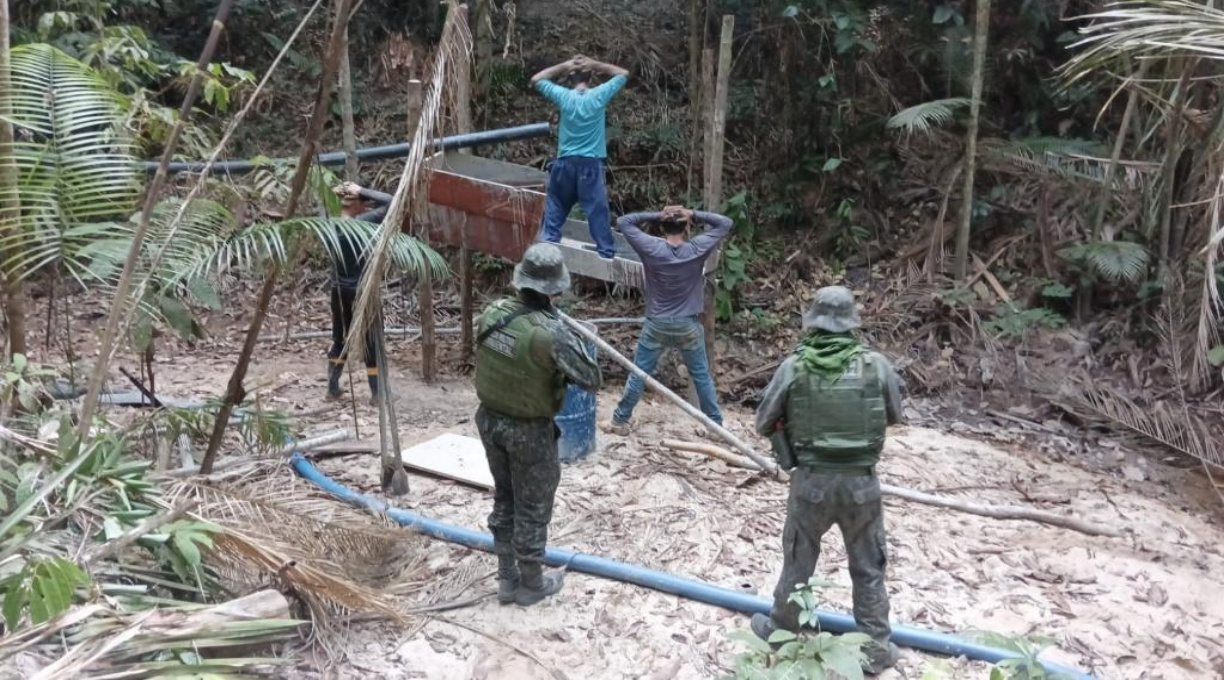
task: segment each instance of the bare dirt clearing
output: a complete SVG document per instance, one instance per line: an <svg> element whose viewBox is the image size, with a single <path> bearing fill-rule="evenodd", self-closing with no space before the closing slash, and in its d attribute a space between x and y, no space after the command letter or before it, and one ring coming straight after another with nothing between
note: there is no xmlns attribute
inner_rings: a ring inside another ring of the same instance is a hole
<svg viewBox="0 0 1224 680"><path fill-rule="evenodd" d="M1201 475L1146 462L1141 476L1094 473L1025 448L1007 448L922 427L903 427L893 431L880 472L889 483L985 502L1027 504L1125 526L1130 534L1122 539L1095 538L1027 522L1003 522L890 500L887 512L893 621L945 631L979 628L1011 634L1047 634L1058 640L1048 659L1093 671L1098 678L1214 678L1224 676L1224 589L1215 576L1224 573L1224 531ZM534 608L500 607L491 599L440 615L415 636L383 623L354 625L345 659L326 672L305 659L295 671L302 677L471 678L548 678L550 668L573 678L702 678L720 676L739 649L724 636L748 624L742 615L637 587L572 573L558 599ZM698 456L659 448L661 438L694 439L694 426L672 407L648 396L637 414L637 429L631 438L601 436L599 453L564 467L550 543L731 587L770 594L779 570L785 490L782 485ZM407 447L446 432L473 435L476 400L469 378L451 374L429 387L417 380L415 346L396 338L391 343L402 444ZM326 340L260 345L249 381L267 405L294 413L323 405ZM160 347L157 391L181 398L217 397L224 386L242 324L217 324L217 336L193 349ZM482 530L492 499L486 492L412 473L412 494L392 502L425 515ZM439 572L469 567L489 574L463 596L492 592L492 557L435 541L428 563ZM319 464L328 475L364 493L378 493L377 463L373 457L350 456ZM840 538L834 531L826 540L820 569L828 579L848 587L828 590L826 608L848 612L850 595ZM348 398L331 413L302 419L303 435L353 426ZM357 418L364 438L376 433L376 410L365 403L368 392L356 371ZM886 678L919 678L931 660L908 650ZM985 664L951 662L952 678L985 678ZM739 434L748 435L751 413L731 407L727 421ZM601 417L606 417L617 396L613 389L600 395ZM910 410L921 417L926 407L919 401ZM323 316L296 322L299 331ZM322 298L305 309L326 310ZM80 351L92 341L82 332Z"/></svg>

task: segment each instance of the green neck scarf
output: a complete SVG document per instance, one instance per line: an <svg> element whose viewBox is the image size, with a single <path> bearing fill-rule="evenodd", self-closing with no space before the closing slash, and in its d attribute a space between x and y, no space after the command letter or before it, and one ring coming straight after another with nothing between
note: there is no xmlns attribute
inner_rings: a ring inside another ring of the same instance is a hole
<svg viewBox="0 0 1224 680"><path fill-rule="evenodd" d="M804 338L796 349L801 365L804 369L817 375L822 383L834 381L841 377L851 362L866 350L852 334L848 333L835 334L817 330Z"/></svg>

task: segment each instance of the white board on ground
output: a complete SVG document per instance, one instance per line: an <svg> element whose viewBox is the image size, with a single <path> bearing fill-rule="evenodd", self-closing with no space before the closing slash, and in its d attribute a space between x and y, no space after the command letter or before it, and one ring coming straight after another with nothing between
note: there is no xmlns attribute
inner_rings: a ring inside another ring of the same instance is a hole
<svg viewBox="0 0 1224 680"><path fill-rule="evenodd" d="M451 433L447 433L402 451L402 458L404 466L488 490L493 490L494 483L481 441L476 438Z"/></svg>

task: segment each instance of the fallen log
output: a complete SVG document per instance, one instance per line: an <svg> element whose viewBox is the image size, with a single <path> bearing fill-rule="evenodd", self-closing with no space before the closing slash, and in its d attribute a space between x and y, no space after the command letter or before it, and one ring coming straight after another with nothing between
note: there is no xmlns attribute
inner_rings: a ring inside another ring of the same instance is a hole
<svg viewBox="0 0 1224 680"><path fill-rule="evenodd" d="M919 503L995 519L1012 520L1027 520L1073 530L1084 534L1115 537L1121 535L1121 531L1104 525L1039 510L1031 507L974 503L881 483L882 494ZM760 469L751 459L738 455L712 444L688 442L667 439L662 441L662 445L671 449L699 453L725 462L736 467L754 469Z"/></svg>

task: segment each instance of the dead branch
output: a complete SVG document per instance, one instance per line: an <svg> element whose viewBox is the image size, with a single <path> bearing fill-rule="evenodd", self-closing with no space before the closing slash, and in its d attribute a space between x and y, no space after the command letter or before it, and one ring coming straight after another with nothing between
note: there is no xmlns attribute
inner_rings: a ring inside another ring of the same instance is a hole
<svg viewBox="0 0 1224 680"><path fill-rule="evenodd" d="M1121 531L1111 527L1022 506L990 505L964 501L881 483L881 490L884 495L903 499L918 503L996 519L1032 521L1073 530L1084 534L1115 537L1121 535ZM752 469L761 469L750 458L736 455L713 444L695 443L663 439L662 444L671 449L698 453L721 460L737 467Z"/></svg>

